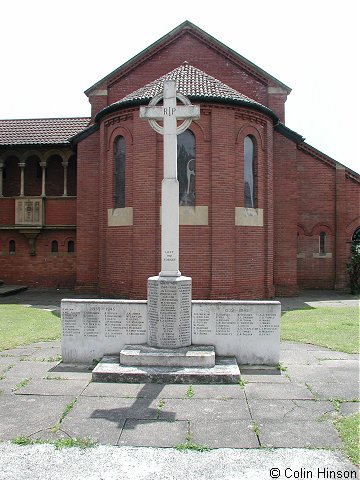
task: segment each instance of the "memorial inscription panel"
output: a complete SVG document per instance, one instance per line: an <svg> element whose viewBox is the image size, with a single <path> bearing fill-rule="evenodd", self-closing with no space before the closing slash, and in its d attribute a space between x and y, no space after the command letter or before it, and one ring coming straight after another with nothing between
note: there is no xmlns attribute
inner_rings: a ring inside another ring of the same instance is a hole
<svg viewBox="0 0 360 480"><path fill-rule="evenodd" d="M146 301L100 300L71 300L63 299L61 305L62 331L62 357L64 363L88 362L100 358L105 354L117 353L127 344L143 344L147 342L147 308Z"/></svg>
<svg viewBox="0 0 360 480"><path fill-rule="evenodd" d="M280 346L280 320L281 306L279 302L271 301L267 302L237 301L192 301L192 343L196 345L214 345L217 355L227 356L236 355L239 364L275 365L279 362Z"/></svg>
<svg viewBox="0 0 360 480"><path fill-rule="evenodd" d="M154 277L148 278L148 342L150 346L162 348L174 348L191 345L191 279L187 277L168 278Z"/></svg>

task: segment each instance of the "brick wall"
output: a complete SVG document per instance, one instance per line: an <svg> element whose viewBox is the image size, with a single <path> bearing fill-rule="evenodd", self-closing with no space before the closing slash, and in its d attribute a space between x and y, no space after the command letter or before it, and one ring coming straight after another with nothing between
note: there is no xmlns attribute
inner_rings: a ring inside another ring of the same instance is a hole
<svg viewBox="0 0 360 480"><path fill-rule="evenodd" d="M336 233L336 170L334 166L315 157L300 147L297 152L298 198L298 245L297 249L298 257L298 266L299 286L306 288L335 288L335 264L337 256L335 239ZM321 255L319 248L319 237L321 232L326 232L326 255Z"/></svg>
<svg viewBox="0 0 360 480"><path fill-rule="evenodd" d="M297 247L296 243L297 233L297 208L300 192L298 192L296 164L296 146L293 142L276 132L274 134L274 247L274 282L277 295L291 295L296 294L298 289L297 280Z"/></svg>
<svg viewBox="0 0 360 480"><path fill-rule="evenodd" d="M267 138L271 128L271 122L259 113L250 117L243 108L201 105L202 116L200 120L192 123L191 127L196 139L196 205L208 206L209 218L208 225L180 225L180 269L183 274L193 277L193 298L263 298L273 291L271 260L268 256L266 239L270 236L272 246L272 220L261 227L235 227L235 207L243 205L243 142L246 135L251 134L258 137L258 207L266 211L269 203L269 188L264 181L272 182L272 156L266 153ZM77 175L87 179L93 167L90 150L98 141L103 156L98 169L100 179L99 192L99 289L102 294L136 298L146 298L147 278L160 272L160 224L161 182L163 175L163 138L152 129L147 122L139 118L139 110L135 108L112 114L103 119L100 130L86 146L84 141L78 151L78 165L85 170ZM133 207L133 226L108 226L108 210L114 208L114 142L118 135L123 135L126 143L126 207ZM83 221L83 212L93 210L85 204L91 199L87 193L90 189L78 182L78 219ZM89 269L91 261L96 272L96 255L86 255ZM79 224L78 239L79 249L83 249L80 230ZM77 284L81 286L82 278L78 274ZM85 259L84 251L77 258ZM253 125L257 117L259 124Z"/></svg>
<svg viewBox="0 0 360 480"><path fill-rule="evenodd" d="M36 241L36 255L33 256L29 255L29 244L26 236L18 231L0 231L0 253L1 279L8 284L23 284L33 287L73 288L75 284L75 275L76 253L68 253L68 241L71 240L75 242L75 250L76 248L76 238L75 231L71 230L67 231L48 231L40 233ZM9 254L9 243L12 239L15 243L16 249L14 254ZM51 244L54 240L58 242L58 253L51 253Z"/></svg>
<svg viewBox="0 0 360 480"><path fill-rule="evenodd" d="M100 149L99 132L96 132L79 144L77 150L77 176L78 180L77 185L77 253L76 272L77 288L79 291L96 290L98 286L99 239L99 204L100 200L99 181L99 169L101 154Z"/></svg>
<svg viewBox="0 0 360 480"><path fill-rule="evenodd" d="M48 197L45 201L45 225L76 225L76 198L62 197L58 198L54 198Z"/></svg>

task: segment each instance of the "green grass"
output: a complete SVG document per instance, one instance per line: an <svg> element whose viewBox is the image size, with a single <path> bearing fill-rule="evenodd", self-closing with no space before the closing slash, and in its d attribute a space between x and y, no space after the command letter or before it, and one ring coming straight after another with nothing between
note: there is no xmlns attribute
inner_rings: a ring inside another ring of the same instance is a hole
<svg viewBox="0 0 360 480"><path fill-rule="evenodd" d="M23 378L14 388L12 388L13 393L14 392L28 385L31 379L27 378Z"/></svg>
<svg viewBox="0 0 360 480"><path fill-rule="evenodd" d="M53 340L60 338L60 320L58 316L51 312L39 309L26 307L20 305L10 304L0 305L0 351L35 342Z"/></svg>
<svg viewBox="0 0 360 480"><path fill-rule="evenodd" d="M186 395L187 398L191 399L193 397L195 393L194 392L193 387L194 386L190 385L187 390Z"/></svg>
<svg viewBox="0 0 360 480"><path fill-rule="evenodd" d="M188 431L186 437L186 442L182 444L178 444L174 447L179 451L186 452L188 451L207 452L211 450L210 446L198 444L192 442L191 437L190 431Z"/></svg>
<svg viewBox="0 0 360 480"><path fill-rule="evenodd" d="M247 380L241 378L238 382L239 386L242 388L244 388L248 382Z"/></svg>
<svg viewBox="0 0 360 480"><path fill-rule="evenodd" d="M59 431L60 427L61 424L64 419L73 408L76 403L78 399L78 397L77 397L67 404L59 420L56 424L51 427L51 431L54 433L56 433Z"/></svg>
<svg viewBox="0 0 360 480"><path fill-rule="evenodd" d="M308 343L347 353L359 353L359 308L355 307L320 307L320 308L289 311L283 314L281 320L281 339L304 343Z"/></svg>
<svg viewBox="0 0 360 480"><path fill-rule="evenodd" d="M50 444L54 445L56 449L69 448L75 447L83 449L93 447L97 445L97 444L89 439L85 438L63 438L53 441L37 439L33 439L26 437L16 437L10 442L16 445L23 446L42 444Z"/></svg>
<svg viewBox="0 0 360 480"><path fill-rule="evenodd" d="M179 444L175 446L176 450L184 452L192 450L192 451L203 452L207 452L211 450L211 448L206 445L200 445L189 442L188 442L184 444Z"/></svg>
<svg viewBox="0 0 360 480"><path fill-rule="evenodd" d="M360 463L359 430L360 417L360 413L347 417L341 418L335 421L335 426L338 431L343 442L345 451L347 455L350 459L355 465L359 465Z"/></svg>

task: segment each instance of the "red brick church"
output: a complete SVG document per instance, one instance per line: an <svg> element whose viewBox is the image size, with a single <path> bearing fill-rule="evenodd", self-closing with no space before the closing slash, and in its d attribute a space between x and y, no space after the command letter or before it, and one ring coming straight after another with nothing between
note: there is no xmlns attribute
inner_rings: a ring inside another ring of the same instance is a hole
<svg viewBox="0 0 360 480"><path fill-rule="evenodd" d="M0 278L7 283L41 287L74 287L78 290L125 298L146 298L147 278L160 272L160 195L163 166L163 138L139 117L139 108L161 91L164 79L176 79L178 91L200 106L201 116L178 139L178 175L180 186L180 271L193 279L193 297L200 299L257 299L296 294L300 288L346 289L347 285L346 264L352 242L360 239L360 176L305 142L303 137L285 126L285 104L290 88L190 22L185 22L85 91L91 105L91 118L0 120Z"/></svg>

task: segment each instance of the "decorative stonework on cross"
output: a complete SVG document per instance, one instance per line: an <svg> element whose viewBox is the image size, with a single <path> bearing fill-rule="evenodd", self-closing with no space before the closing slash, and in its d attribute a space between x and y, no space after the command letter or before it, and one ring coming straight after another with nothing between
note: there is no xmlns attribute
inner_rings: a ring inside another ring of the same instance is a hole
<svg viewBox="0 0 360 480"><path fill-rule="evenodd" d="M188 128L193 119L200 119L200 107L190 104L189 100L181 94L176 92L176 81L170 80L164 82L164 91L153 97L148 106L140 107L140 117L148 120L153 129L164 137L164 177L162 181L162 191L161 202L162 206L161 223L161 269L160 276L175 277L180 276L179 265L179 184L177 178L177 136ZM181 125L177 125L178 120L184 120ZM157 121L163 121L163 126L159 125ZM177 99L184 104L177 105ZM163 100L163 105L157 104Z"/></svg>

